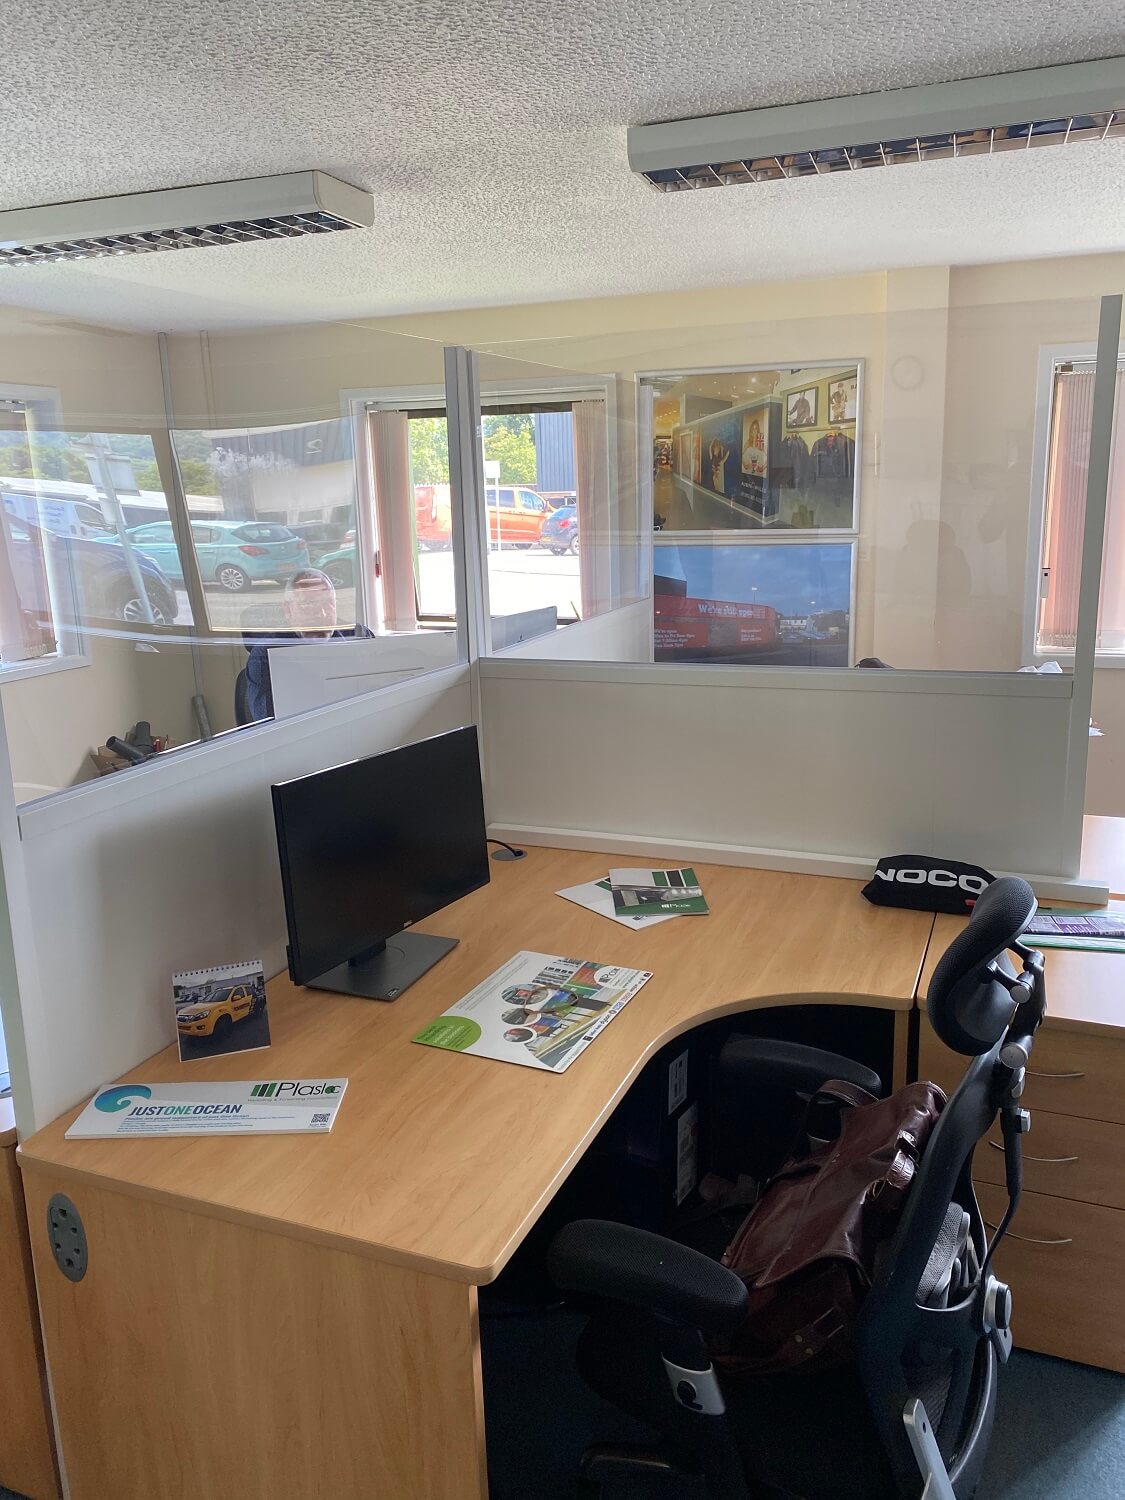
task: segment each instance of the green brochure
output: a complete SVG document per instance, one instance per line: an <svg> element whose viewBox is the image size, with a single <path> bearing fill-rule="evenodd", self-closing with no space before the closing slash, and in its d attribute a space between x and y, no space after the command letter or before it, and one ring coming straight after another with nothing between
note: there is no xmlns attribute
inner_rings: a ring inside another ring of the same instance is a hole
<svg viewBox="0 0 1125 1500"><path fill-rule="evenodd" d="M708 914L709 909L693 867L671 869L644 869L626 868L610 869L609 876L615 911L621 915L687 915Z"/></svg>

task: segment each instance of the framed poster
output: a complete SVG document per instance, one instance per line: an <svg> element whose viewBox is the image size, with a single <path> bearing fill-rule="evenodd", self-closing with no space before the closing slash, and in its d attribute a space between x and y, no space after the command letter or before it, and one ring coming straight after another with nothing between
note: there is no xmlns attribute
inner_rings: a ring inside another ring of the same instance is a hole
<svg viewBox="0 0 1125 1500"><path fill-rule="evenodd" d="M818 386L810 386L803 389L789 392L786 399L786 425L790 430L816 427L818 423L818 412L819 390Z"/></svg>
<svg viewBox="0 0 1125 1500"><path fill-rule="evenodd" d="M758 666L848 667L850 663L855 550L853 541L667 542L663 532L654 550L654 640L656 661L724 662Z"/></svg>
<svg viewBox="0 0 1125 1500"><path fill-rule="evenodd" d="M853 423L857 420L857 399L858 377L854 375L834 380L829 382L828 391L829 419L832 424Z"/></svg>

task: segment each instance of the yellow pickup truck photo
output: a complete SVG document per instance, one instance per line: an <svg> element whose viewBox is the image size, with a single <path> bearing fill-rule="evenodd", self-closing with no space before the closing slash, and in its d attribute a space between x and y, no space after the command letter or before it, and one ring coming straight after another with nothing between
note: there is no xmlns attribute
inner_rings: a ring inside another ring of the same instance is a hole
<svg viewBox="0 0 1125 1500"><path fill-rule="evenodd" d="M177 1008L177 1027L181 1036L226 1038L235 1023L257 1013L264 1001L264 997L253 982L241 982L230 986L227 990L204 1001L185 1004Z"/></svg>

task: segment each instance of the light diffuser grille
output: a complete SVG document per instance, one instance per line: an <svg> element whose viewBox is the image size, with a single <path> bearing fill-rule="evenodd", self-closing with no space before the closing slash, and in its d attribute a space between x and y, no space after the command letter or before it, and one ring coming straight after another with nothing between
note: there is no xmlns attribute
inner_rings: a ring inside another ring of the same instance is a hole
<svg viewBox="0 0 1125 1500"><path fill-rule="evenodd" d="M738 160L650 170L640 173L652 186L663 193L821 175L879 167L1031 149L1047 146L1125 137L1125 108L1101 112L999 127L950 132L857 145L837 146L770 157L750 157Z"/></svg>

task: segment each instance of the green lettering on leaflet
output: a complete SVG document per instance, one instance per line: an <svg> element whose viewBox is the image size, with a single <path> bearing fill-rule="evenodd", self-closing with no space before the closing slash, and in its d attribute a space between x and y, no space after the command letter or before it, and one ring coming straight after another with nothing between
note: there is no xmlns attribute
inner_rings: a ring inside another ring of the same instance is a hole
<svg viewBox="0 0 1125 1500"><path fill-rule="evenodd" d="M415 1039L419 1042L449 1050L466 1050L481 1038L481 1029L479 1024L472 1020L459 1017L440 1017L422 1031Z"/></svg>

